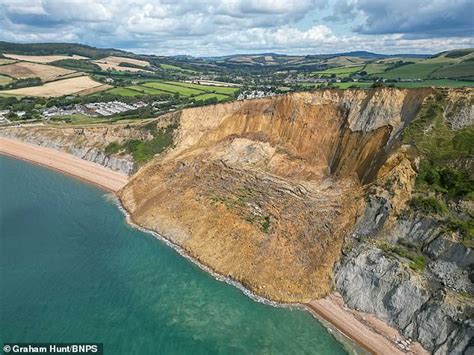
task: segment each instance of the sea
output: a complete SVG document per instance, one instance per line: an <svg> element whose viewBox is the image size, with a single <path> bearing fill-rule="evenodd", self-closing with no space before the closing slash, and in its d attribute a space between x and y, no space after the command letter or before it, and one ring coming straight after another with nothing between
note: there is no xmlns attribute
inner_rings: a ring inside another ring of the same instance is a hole
<svg viewBox="0 0 474 355"><path fill-rule="evenodd" d="M345 348L334 335L305 309L277 307L254 301L237 288L216 279L182 256L160 240L127 224L125 217L109 194L98 188L62 174L18 160L0 155L0 345L6 343L101 343L106 354L347 354Z"/></svg>

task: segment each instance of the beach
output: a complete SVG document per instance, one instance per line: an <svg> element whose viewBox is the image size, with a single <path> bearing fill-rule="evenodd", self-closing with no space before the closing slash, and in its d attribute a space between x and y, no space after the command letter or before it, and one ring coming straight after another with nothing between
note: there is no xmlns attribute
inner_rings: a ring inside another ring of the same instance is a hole
<svg viewBox="0 0 474 355"><path fill-rule="evenodd" d="M418 343L411 343L405 352L396 344L396 339L405 340L396 330L372 315L348 309L344 304L341 295L333 294L323 299L315 300L306 305L317 317L327 323L366 351L375 354L403 354L407 353L418 354L428 354ZM15 140L0 137L0 153L43 166L80 179L98 186L109 191L116 192L128 183L128 176L113 171L98 164L83 160L75 156L52 149L29 144ZM213 274L212 270L206 266L205 270ZM227 280L223 280L229 283L236 285Z"/></svg>
<svg viewBox="0 0 474 355"><path fill-rule="evenodd" d="M128 177L125 175L106 168L101 165L81 159L72 155L52 149L38 146L6 138L0 137L0 153L37 164L64 173L95 185L106 190L116 192L128 183Z"/></svg>
<svg viewBox="0 0 474 355"><path fill-rule="evenodd" d="M344 305L342 297L338 293L334 293L324 298L311 301L307 306L321 318L330 324L365 350L373 354L410 354L425 355L429 354L418 342L412 342L407 346L403 345L402 340L407 345L406 339L394 328L370 314L353 310ZM400 345L405 348L403 351Z"/></svg>

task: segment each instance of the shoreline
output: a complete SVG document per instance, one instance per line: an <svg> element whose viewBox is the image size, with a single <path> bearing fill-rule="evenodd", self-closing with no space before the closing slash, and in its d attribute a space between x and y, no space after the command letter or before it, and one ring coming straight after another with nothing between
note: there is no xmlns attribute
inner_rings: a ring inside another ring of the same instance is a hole
<svg viewBox="0 0 474 355"><path fill-rule="evenodd" d="M25 161L45 167L67 175L111 192L116 192L128 183L129 178L125 175L114 171L96 163L84 160L71 154L48 148L39 146L8 138L0 137L0 154Z"/></svg>
<svg viewBox="0 0 474 355"><path fill-rule="evenodd" d="M275 307L306 310L314 317L323 324L330 334L336 338L349 353L358 354L366 353L383 354L388 350L393 354L428 354L418 343L412 343L410 351L404 351L398 347L394 340L396 338L404 339L397 330L371 315L348 309L344 304L340 295L332 294L323 299L314 300L307 304L295 303L281 303L270 300L255 294L239 282L219 274L190 255L180 246L156 232L136 224L115 193L128 183L128 177L97 164L57 150L38 146L11 139L0 137L0 154L31 163L59 172L93 185L112 193L112 200L120 211L124 214L127 224L134 228L151 235L173 249L181 256L185 258L216 279L235 287L254 301Z"/></svg>
<svg viewBox="0 0 474 355"><path fill-rule="evenodd" d="M430 354L417 342L411 342L408 348L404 350L397 345L396 338L405 341L405 337L400 334L398 330L371 314L349 309L344 303L341 296L337 293L332 293L324 298L305 303L287 303L277 302L255 294L238 281L215 272L212 268L196 259L180 246L161 234L135 223L131 215L123 206L118 196L114 195L113 200L120 211L124 214L127 224L134 228L151 235L173 249L180 255L219 281L224 282L238 289L245 295L256 302L279 308L299 309L307 311L323 325L334 338L342 344L343 348L351 354L384 354L401 355L409 354L418 355L426 355Z"/></svg>

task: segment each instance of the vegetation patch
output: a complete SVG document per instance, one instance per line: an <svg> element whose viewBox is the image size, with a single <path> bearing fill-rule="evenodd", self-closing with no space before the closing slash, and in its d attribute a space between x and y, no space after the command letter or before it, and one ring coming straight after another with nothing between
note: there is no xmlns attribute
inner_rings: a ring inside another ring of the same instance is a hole
<svg viewBox="0 0 474 355"><path fill-rule="evenodd" d="M386 254L390 256L400 257L409 260L408 266L413 270L419 272L423 271L426 266L426 259L417 248L408 244L403 244L403 240L401 243L396 245L393 245L385 243L379 245L379 248Z"/></svg>
<svg viewBox="0 0 474 355"><path fill-rule="evenodd" d="M474 127L469 127L454 131L449 128L444 118L444 110L446 97L442 92L428 99L426 104L415 120L411 122L404 132L404 142L415 146L421 158L418 173L415 184L414 196L410 203L410 207L427 214L436 214L442 217L448 228L460 232L464 245L471 245L474 238L472 217L469 210L463 210L461 202L465 200L474 200L474 181L465 162L474 156ZM456 208L447 208L450 206L459 206ZM467 221L465 215L470 216Z"/></svg>
<svg viewBox="0 0 474 355"><path fill-rule="evenodd" d="M137 164L141 165L152 159L156 155L161 153L173 143L173 132L176 127L172 125L160 130L156 129L156 123L151 123L148 125L154 125L154 129L150 126L143 128L151 132L154 137L150 140L146 140L132 139L120 144L117 142L113 142L106 146L105 151L106 155L115 154L122 151L132 155L134 160Z"/></svg>

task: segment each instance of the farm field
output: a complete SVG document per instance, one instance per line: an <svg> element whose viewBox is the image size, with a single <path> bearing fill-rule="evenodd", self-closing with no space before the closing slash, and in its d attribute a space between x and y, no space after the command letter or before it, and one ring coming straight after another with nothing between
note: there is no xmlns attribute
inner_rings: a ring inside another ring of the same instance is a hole
<svg viewBox="0 0 474 355"><path fill-rule="evenodd" d="M17 89L0 91L0 94L5 94L25 96L56 97L77 93L91 88L102 87L104 90L110 86L103 87L105 86L101 83L97 82L86 76L71 78L47 83L41 86L28 87Z"/></svg>
<svg viewBox="0 0 474 355"><path fill-rule="evenodd" d="M238 88L226 87L203 85L196 84L184 82L165 82L176 86L180 86L194 89L209 92L214 92L219 94L228 95L232 95L236 90L237 92Z"/></svg>
<svg viewBox="0 0 474 355"><path fill-rule="evenodd" d="M390 65L386 63L367 63L361 70L367 72L368 75L379 73L383 73Z"/></svg>
<svg viewBox="0 0 474 355"><path fill-rule="evenodd" d="M107 90L113 88L113 86L105 84L104 84L90 88L85 89L81 91L75 93L75 95L84 96L90 95Z"/></svg>
<svg viewBox="0 0 474 355"><path fill-rule="evenodd" d="M162 63L164 64L160 64L160 67L165 70L169 70L180 71L190 73L196 73L196 72L192 70L179 67L174 65L166 64Z"/></svg>
<svg viewBox="0 0 474 355"><path fill-rule="evenodd" d="M57 55L37 56L27 55L7 54L3 54L5 57L13 59L22 61L26 61L40 63L47 63L63 59L89 59L89 58L81 56L75 55L70 56L64 55Z"/></svg>
<svg viewBox="0 0 474 355"><path fill-rule="evenodd" d="M431 74L431 78L447 78L447 77L451 78L470 77L474 78L474 60L464 62L450 65L443 67Z"/></svg>
<svg viewBox="0 0 474 355"><path fill-rule="evenodd" d="M119 65L122 63L127 63L143 67L146 67L150 65L149 61L135 59L131 58L114 56L110 56L99 60L102 61L115 65Z"/></svg>
<svg viewBox="0 0 474 355"><path fill-rule="evenodd" d="M143 95L143 94L137 91L132 90L125 88L119 87L121 88L114 88L107 91L107 93L118 95L126 97L132 97L139 96Z"/></svg>
<svg viewBox="0 0 474 355"><path fill-rule="evenodd" d="M15 60L3 58L0 58L0 65L4 65L14 63L15 61Z"/></svg>
<svg viewBox="0 0 474 355"><path fill-rule="evenodd" d="M428 79L429 75L443 66L443 62L428 62L425 61L413 64L409 64L398 67L383 73L376 75L380 77L387 79L397 79L401 78L408 79Z"/></svg>
<svg viewBox="0 0 474 355"><path fill-rule="evenodd" d="M450 87L454 88L459 87L474 87L474 81L465 81L445 79L441 79L439 80L427 80L419 82L399 82L395 84L397 87L408 88L427 87L431 86L438 87Z"/></svg>
<svg viewBox="0 0 474 355"><path fill-rule="evenodd" d="M100 65L101 69L106 70L127 71L131 72L148 71L144 69L144 68L150 65L147 61L123 57L110 56L105 58L97 60L91 62ZM138 66L142 68L130 67L119 65L122 63L126 63Z"/></svg>
<svg viewBox="0 0 474 355"><path fill-rule="evenodd" d="M13 79L7 76L1 75L0 76L0 85L4 85L10 83Z"/></svg>
<svg viewBox="0 0 474 355"><path fill-rule="evenodd" d="M359 71L364 67L361 65L357 65L359 66L341 67L333 68L321 71L316 71L311 74L326 75L330 75L334 74L341 78L343 77L347 77L351 74Z"/></svg>
<svg viewBox="0 0 474 355"><path fill-rule="evenodd" d="M75 73L74 71L62 68L46 65L36 63L24 62L18 62L13 64L1 65L0 68L0 74L4 74L17 79L24 79L29 78L38 77L44 82L55 80L61 77Z"/></svg>
<svg viewBox="0 0 474 355"><path fill-rule="evenodd" d="M176 85L167 83L157 82L148 82L141 85L171 93L178 93L181 95L185 96L198 95L203 93L203 91Z"/></svg>
<svg viewBox="0 0 474 355"><path fill-rule="evenodd" d="M126 87L126 89L134 91L147 95L155 95L164 94L168 94L170 93L166 92L152 88L146 86L138 85L133 85L135 86L130 86Z"/></svg>

